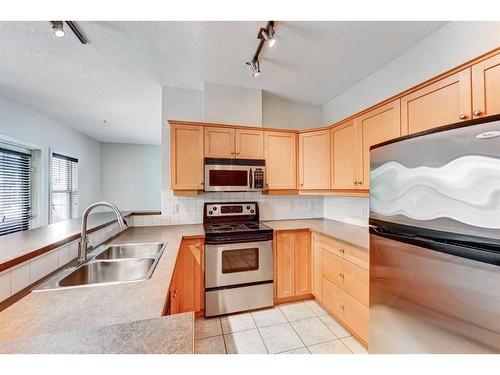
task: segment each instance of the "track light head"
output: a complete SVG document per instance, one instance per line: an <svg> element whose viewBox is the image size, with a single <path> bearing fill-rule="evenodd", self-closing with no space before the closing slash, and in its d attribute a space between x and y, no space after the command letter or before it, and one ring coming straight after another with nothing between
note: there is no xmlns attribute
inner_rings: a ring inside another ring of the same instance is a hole
<svg viewBox="0 0 500 375"><path fill-rule="evenodd" d="M246 63L246 64L250 66L252 70L252 73L253 77L256 77L260 75L260 64L258 60L255 59L251 61Z"/></svg>
<svg viewBox="0 0 500 375"><path fill-rule="evenodd" d="M63 27L63 21L51 21L52 27L53 32L56 37L60 38L64 37L65 33Z"/></svg>

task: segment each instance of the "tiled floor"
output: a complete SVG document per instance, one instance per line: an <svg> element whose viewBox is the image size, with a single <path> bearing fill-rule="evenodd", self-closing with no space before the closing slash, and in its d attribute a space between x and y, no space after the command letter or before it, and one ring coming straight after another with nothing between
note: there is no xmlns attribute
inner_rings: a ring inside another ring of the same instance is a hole
<svg viewBox="0 0 500 375"><path fill-rule="evenodd" d="M314 300L279 305L268 309L231 315L219 318L197 319L195 323L195 353L202 354L261 354L272 353L295 354L363 354L367 353L366 349L355 339L330 315Z"/></svg>

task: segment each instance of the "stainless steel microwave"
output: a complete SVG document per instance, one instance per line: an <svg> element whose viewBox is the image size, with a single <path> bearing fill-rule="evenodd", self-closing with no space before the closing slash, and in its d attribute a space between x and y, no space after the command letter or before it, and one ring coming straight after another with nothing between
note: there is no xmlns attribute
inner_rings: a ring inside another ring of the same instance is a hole
<svg viewBox="0 0 500 375"><path fill-rule="evenodd" d="M265 169L265 160L237 159L215 158L205 158L205 191L260 191L264 189Z"/></svg>

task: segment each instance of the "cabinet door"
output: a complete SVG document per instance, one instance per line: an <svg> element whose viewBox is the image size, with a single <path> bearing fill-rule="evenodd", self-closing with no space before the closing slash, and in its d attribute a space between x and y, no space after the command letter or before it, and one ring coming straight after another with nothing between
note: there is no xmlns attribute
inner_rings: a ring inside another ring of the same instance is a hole
<svg viewBox="0 0 500 375"><path fill-rule="evenodd" d="M331 160L330 147L330 139L329 130L324 131L319 131L303 133L299 135L299 162L300 184L299 189L330 189L330 164Z"/></svg>
<svg viewBox="0 0 500 375"><path fill-rule="evenodd" d="M352 121L332 129L331 133L333 149L332 164L332 185L333 189L356 189L358 179L357 175L358 157L358 138L356 125Z"/></svg>
<svg viewBox="0 0 500 375"><path fill-rule="evenodd" d="M307 294L311 292L311 237L309 231L296 231L294 235L294 245L295 257L294 261L295 265L295 295L297 296Z"/></svg>
<svg viewBox="0 0 500 375"><path fill-rule="evenodd" d="M179 308L180 312L194 311L195 312L200 311L203 307L203 291L204 287L203 268L203 245L201 240L197 239L190 239L188 240L183 240L180 247L178 257L176 268L176 282L179 298Z"/></svg>
<svg viewBox="0 0 500 375"><path fill-rule="evenodd" d="M213 127L205 127L204 133L205 151L205 157L224 158L235 158L235 129L231 128Z"/></svg>
<svg viewBox="0 0 500 375"><path fill-rule="evenodd" d="M358 169L357 182L358 188L365 189L369 189L370 175L370 147L376 144L401 136L400 123L400 99L397 100L382 106L361 116L355 120L358 128L359 159L360 163Z"/></svg>
<svg viewBox="0 0 500 375"><path fill-rule="evenodd" d="M311 291L314 296L321 302L321 287L322 289L321 282L322 278L321 267L321 244L318 239L317 235L313 234L312 247L312 280Z"/></svg>
<svg viewBox="0 0 500 375"><path fill-rule="evenodd" d="M264 150L263 131L255 130L237 129L235 130L236 154L236 158L249 159L264 159Z"/></svg>
<svg viewBox="0 0 500 375"><path fill-rule="evenodd" d="M173 190L202 190L204 186L203 178L204 170L203 145L203 127L199 126L185 126L171 125L171 186Z"/></svg>
<svg viewBox="0 0 500 375"><path fill-rule="evenodd" d="M170 288L170 315L174 315L175 314L180 313L179 295L178 292L176 280L177 275L174 271Z"/></svg>
<svg viewBox="0 0 500 375"><path fill-rule="evenodd" d="M266 188L272 190L280 190L297 189L297 160L296 156L297 152L297 134L293 133L265 131L264 134L264 145L266 165Z"/></svg>
<svg viewBox="0 0 500 375"><path fill-rule="evenodd" d="M430 129L441 126L471 119L471 70L468 68L432 84L428 85L401 98L401 121L403 134L410 134Z"/></svg>
<svg viewBox="0 0 500 375"><path fill-rule="evenodd" d="M498 114L500 113L500 54L492 57L477 64L472 67L473 114L474 118L491 115Z"/></svg>
<svg viewBox="0 0 500 375"><path fill-rule="evenodd" d="M295 265L294 235L294 231L283 231L277 232L276 259L276 294L277 298L291 297L295 295L294 280Z"/></svg>

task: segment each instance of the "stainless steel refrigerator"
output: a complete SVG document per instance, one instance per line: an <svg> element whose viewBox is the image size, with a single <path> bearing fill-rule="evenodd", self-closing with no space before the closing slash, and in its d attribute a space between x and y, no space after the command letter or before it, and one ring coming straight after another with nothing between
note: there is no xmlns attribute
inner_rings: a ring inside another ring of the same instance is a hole
<svg viewBox="0 0 500 375"><path fill-rule="evenodd" d="M370 318L369 353L500 353L500 116L488 118L448 126L391 141L371 148L370 223Z"/></svg>

